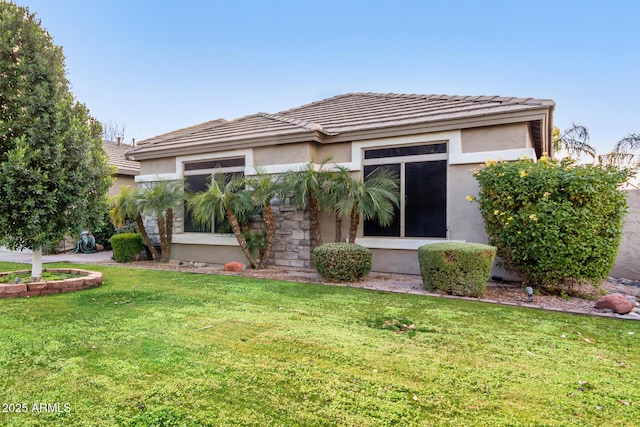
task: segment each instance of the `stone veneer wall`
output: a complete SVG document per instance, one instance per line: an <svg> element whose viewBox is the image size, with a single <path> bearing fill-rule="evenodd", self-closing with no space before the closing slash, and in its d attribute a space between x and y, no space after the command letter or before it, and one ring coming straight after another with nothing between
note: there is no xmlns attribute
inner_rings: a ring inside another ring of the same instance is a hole
<svg viewBox="0 0 640 427"><path fill-rule="evenodd" d="M271 201L275 219L276 227L271 265L279 266L303 268L312 268L311 262L310 239L310 222L308 216L308 212L304 212L283 204L277 198ZM262 220L258 215L252 219L251 231L263 231L265 227Z"/></svg>
<svg viewBox="0 0 640 427"><path fill-rule="evenodd" d="M307 213L283 204L279 199L272 199L272 208L275 217L276 229L273 248L273 253L270 265L303 268L312 268L310 246L310 224ZM147 233L154 244L159 244L159 232L156 219L151 217L145 217L144 222ZM174 211L174 225L173 230L174 234L183 232L182 223L183 210ZM261 216L254 216L252 219L251 230L260 232L265 230Z"/></svg>

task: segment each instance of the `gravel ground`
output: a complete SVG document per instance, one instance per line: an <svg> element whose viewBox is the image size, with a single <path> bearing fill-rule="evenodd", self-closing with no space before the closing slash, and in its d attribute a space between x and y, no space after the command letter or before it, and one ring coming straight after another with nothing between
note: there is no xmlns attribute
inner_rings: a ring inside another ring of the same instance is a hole
<svg viewBox="0 0 640 427"><path fill-rule="evenodd" d="M274 279L286 281L328 284L338 286L356 287L380 291L419 294L452 298L447 295L428 292L423 289L421 277L417 275L372 272L361 280L355 283L334 283L323 281L320 275L313 270L278 267L274 267L258 270L247 270L241 273L233 272L225 272L222 265L182 262L172 260L166 264L149 261L140 261L124 264L118 264L107 262L100 263L140 268L156 269L211 274L232 275L245 277ZM595 308L595 301L600 297L608 293L617 293L635 298L640 298L640 287L628 285L617 282L603 281L599 289L584 287L585 298L542 295L534 295L531 303L527 302L527 296L519 283L489 282L485 294L480 298L463 298L465 299L551 310L581 313L595 315L611 315Z"/></svg>

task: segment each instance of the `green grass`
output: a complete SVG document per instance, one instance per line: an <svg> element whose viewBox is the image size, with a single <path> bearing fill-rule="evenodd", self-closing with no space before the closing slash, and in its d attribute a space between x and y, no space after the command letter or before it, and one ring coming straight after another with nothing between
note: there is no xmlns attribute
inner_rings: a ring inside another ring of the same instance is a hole
<svg viewBox="0 0 640 427"><path fill-rule="evenodd" d="M10 404L26 404L28 413L0 413L1 426L325 426L414 426L564 426L569 425L632 426L640 420L640 322L579 316L414 295L387 294L349 288L220 276L91 266L104 273L104 286L82 292L43 297L0 300L0 402L7 411ZM33 405L43 403L61 412L32 412ZM20 269L18 264L0 263L0 272Z"/></svg>

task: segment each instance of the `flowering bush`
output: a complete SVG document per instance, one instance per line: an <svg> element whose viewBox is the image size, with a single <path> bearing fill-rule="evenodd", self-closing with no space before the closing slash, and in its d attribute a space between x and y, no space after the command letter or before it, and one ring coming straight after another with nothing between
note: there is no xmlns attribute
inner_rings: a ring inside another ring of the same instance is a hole
<svg viewBox="0 0 640 427"><path fill-rule="evenodd" d="M612 167L592 165L576 165L569 159L558 161L542 157L537 163L524 159L512 162L488 162L474 172L480 188L479 198L469 197L470 201L477 201L484 221L490 244L497 247L504 268L520 275L526 283L548 290L563 290L582 283L595 283L609 273L615 260L622 231L622 221L626 211L626 195L619 187L630 175L629 171L616 169Z"/></svg>

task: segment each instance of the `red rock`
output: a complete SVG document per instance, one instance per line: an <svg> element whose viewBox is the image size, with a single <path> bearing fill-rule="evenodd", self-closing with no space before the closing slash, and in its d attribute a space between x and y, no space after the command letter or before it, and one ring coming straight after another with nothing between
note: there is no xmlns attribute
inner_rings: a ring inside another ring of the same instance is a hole
<svg viewBox="0 0 640 427"><path fill-rule="evenodd" d="M226 271L236 272L240 272L244 271L245 267L244 264L237 262L230 262L226 264L225 263L223 270Z"/></svg>
<svg viewBox="0 0 640 427"><path fill-rule="evenodd" d="M595 307L600 310L605 309L610 309L619 314L625 314L630 312L634 309L635 304L623 296L619 294L610 294L605 296L595 303Z"/></svg>

